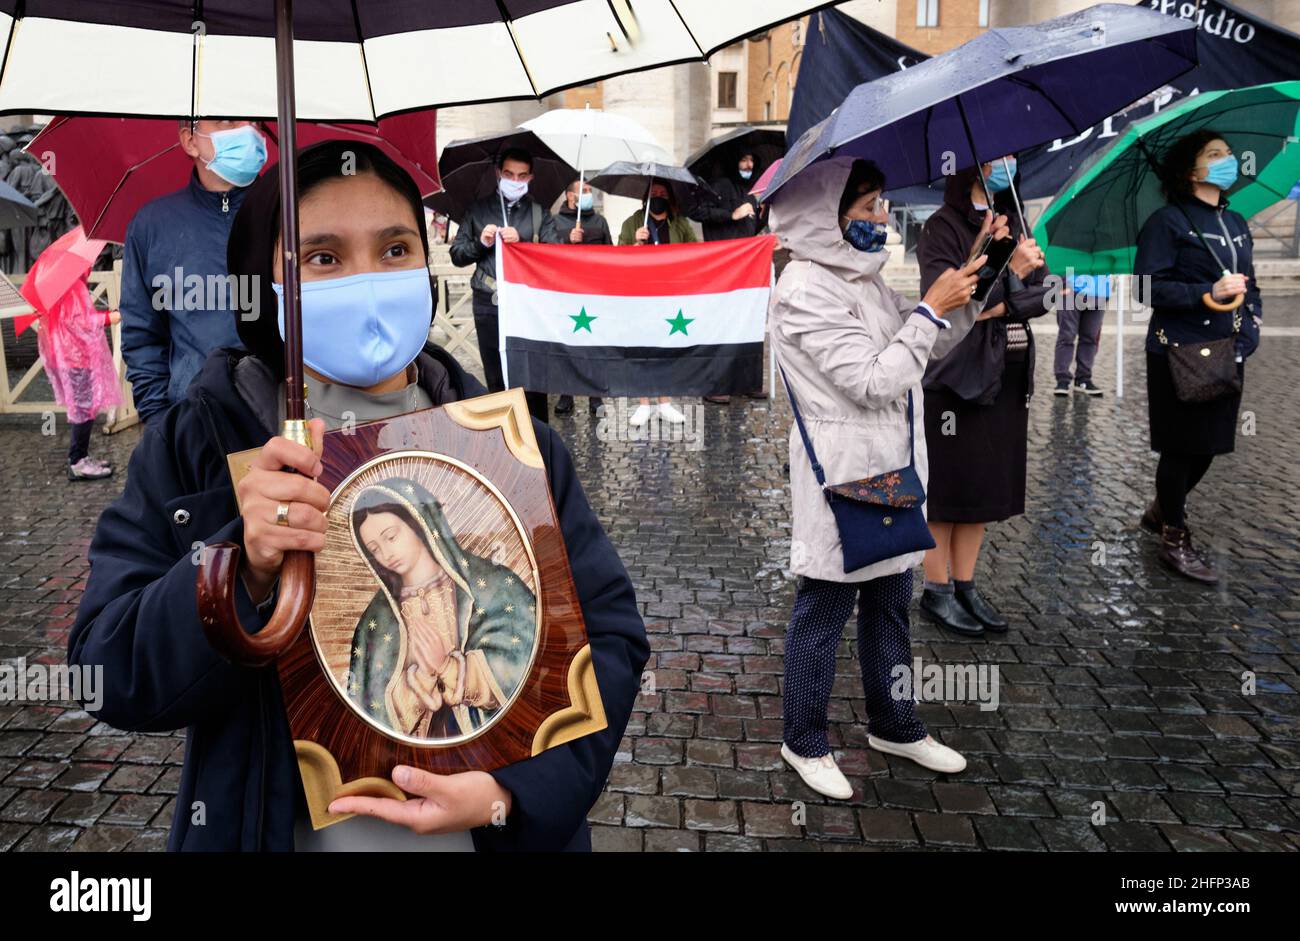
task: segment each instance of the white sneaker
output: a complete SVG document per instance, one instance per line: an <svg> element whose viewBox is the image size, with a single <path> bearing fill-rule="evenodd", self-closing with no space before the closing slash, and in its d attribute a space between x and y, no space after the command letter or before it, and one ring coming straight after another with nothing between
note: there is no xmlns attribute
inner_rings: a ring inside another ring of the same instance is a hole
<svg viewBox="0 0 1300 941"><path fill-rule="evenodd" d="M658 407L659 414L662 419L672 424L684 424L686 419L683 413L670 403L660 403Z"/></svg>
<svg viewBox="0 0 1300 941"><path fill-rule="evenodd" d="M839 769L830 753L817 758L808 758L797 755L783 742L780 751L782 757L799 775L810 788L820 794L834 799L847 800L853 796L853 788Z"/></svg>
<svg viewBox="0 0 1300 941"><path fill-rule="evenodd" d="M640 404L635 410L629 420L629 424L634 427L642 427L648 422L653 412L652 406L645 404Z"/></svg>
<svg viewBox="0 0 1300 941"><path fill-rule="evenodd" d="M966 759L958 752L938 742L929 735L919 741L905 744L889 742L870 735L867 742L878 751L907 758L930 770L943 773L957 773L963 771L967 765Z"/></svg>

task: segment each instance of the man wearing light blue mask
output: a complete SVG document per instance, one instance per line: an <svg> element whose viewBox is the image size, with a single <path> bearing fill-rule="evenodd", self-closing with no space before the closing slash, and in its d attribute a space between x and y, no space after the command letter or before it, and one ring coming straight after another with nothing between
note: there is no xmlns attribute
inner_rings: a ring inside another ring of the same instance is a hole
<svg viewBox="0 0 1300 941"><path fill-rule="evenodd" d="M568 186L559 208L554 217L554 227L543 240L558 244L613 244L607 221L594 207L594 194L590 185L584 180L574 179ZM557 401L554 412L558 415L572 414L574 406L573 396L561 395ZM589 410L594 416L602 403L601 398L593 397L589 401Z"/></svg>
<svg viewBox="0 0 1300 941"><path fill-rule="evenodd" d="M248 120L182 120L177 144L194 165L186 186L146 204L137 212L128 229L124 252L121 303L122 347L136 407L143 421L150 421L180 399L210 353L220 348L240 346L233 315L244 292L231 289L226 266L226 245L232 221L243 200L246 187L255 180L267 160L266 140Z"/></svg>

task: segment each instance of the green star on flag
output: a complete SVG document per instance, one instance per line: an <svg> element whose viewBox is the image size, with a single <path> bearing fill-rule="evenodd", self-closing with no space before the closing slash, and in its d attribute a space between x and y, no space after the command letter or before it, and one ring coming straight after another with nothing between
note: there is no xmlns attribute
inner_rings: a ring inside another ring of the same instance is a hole
<svg viewBox="0 0 1300 941"><path fill-rule="evenodd" d="M678 332L688 336L687 325L692 322L696 318L684 318L682 310L680 308L675 319L665 319L671 326L669 337Z"/></svg>
<svg viewBox="0 0 1300 941"><path fill-rule="evenodd" d="M585 329L588 333L592 332L590 325L592 321L599 318L587 315L584 306L578 315L570 315L570 319L575 320L574 334L580 329Z"/></svg>

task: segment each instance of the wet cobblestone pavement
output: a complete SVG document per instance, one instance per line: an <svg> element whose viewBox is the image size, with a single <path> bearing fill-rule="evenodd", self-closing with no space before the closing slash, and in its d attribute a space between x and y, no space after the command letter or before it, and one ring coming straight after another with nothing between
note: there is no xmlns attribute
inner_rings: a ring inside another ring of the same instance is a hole
<svg viewBox="0 0 1300 941"><path fill-rule="evenodd" d="M923 702L918 711L936 737L968 756L967 771L944 777L867 748L852 633L841 642L830 741L856 792L849 802L829 802L805 788L779 758L783 635L791 604L785 399L687 409L704 422L697 441L628 441L624 425L590 418L581 399L575 416L559 420L587 492L636 584L653 648L647 682L605 793L590 813L595 848L606 850L837 850L908 848L1015 850L1295 850L1300 847L1300 451L1300 337L1268 338L1248 369L1244 405L1257 433L1239 437L1237 454L1218 459L1190 501L1189 521L1227 576L1216 591L1178 580L1157 565L1154 541L1135 525L1151 494L1155 457L1148 451L1140 340L1130 340L1127 397L1114 399L1110 348L1104 347L1096 379L1108 392L1102 400L1050 396L1049 338L1040 344L1036 395L1031 405L1027 513L991 529L977 578L1013 623L1008 635L963 642L913 618L914 654L926 663L998 666L998 709L959 702ZM160 850L165 844L184 747L183 734L122 734L68 704L0 702L0 850ZM0 417L0 659L61 662L86 570L85 553L95 520L122 481L72 485L64 478L66 435L42 437L38 417ZM94 453L124 468L138 429L93 443Z"/></svg>

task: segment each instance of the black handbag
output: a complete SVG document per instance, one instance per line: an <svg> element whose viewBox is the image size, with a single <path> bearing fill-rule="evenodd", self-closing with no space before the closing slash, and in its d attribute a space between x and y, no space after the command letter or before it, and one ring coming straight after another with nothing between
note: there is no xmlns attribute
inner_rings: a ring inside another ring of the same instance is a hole
<svg viewBox="0 0 1300 941"><path fill-rule="evenodd" d="M1167 350L1170 372L1175 394L1179 401L1189 404L1209 403L1241 392L1242 384L1236 361L1236 343L1242 322L1240 307L1234 313L1232 334L1227 338L1184 345L1170 342L1162 329L1156 330L1156 338ZM1182 210L1195 235L1205 249L1223 268L1225 274L1229 271L1190 216Z"/></svg>
<svg viewBox="0 0 1300 941"><path fill-rule="evenodd" d="M913 405L912 392L908 391L909 465L900 469L846 483L828 485L821 465L818 461L789 383L782 368L782 376L790 401L794 417L815 476L834 516L841 541L844 571L848 573L882 561L935 547L922 508L926 498L924 488L915 470Z"/></svg>
<svg viewBox="0 0 1300 941"><path fill-rule="evenodd" d="M1170 372L1176 397L1182 402L1192 404L1212 402L1242 392L1242 383L1236 360L1236 339L1243 319L1238 311L1234 316L1233 333L1230 337L1193 344L1171 344L1162 329L1156 331L1157 340L1167 348Z"/></svg>

